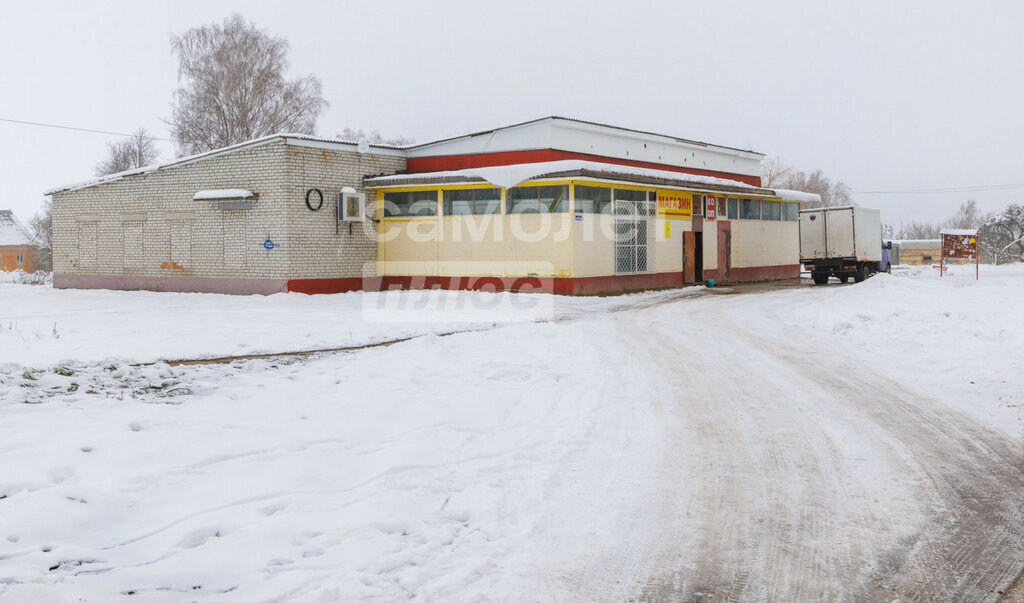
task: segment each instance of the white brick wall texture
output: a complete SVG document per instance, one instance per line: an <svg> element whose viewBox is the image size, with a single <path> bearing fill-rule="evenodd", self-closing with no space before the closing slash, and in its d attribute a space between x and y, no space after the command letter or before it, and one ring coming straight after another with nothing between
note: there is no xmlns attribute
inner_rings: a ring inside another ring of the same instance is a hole
<svg viewBox="0 0 1024 603"><path fill-rule="evenodd" d="M337 223L337 196L343 185L360 190L363 176L395 173L405 169L405 158L377 154L286 145L284 139L274 139L262 144L76 190L52 194L54 235L53 258L56 275L183 277L219 279L308 279L364 276L365 265L372 266L375 255L375 231L372 220L350 226ZM200 190L245 188L258 196L248 209L219 209L218 201L193 201L193 195ZM304 201L307 190L317 188L324 194L323 208L311 212ZM367 216L373 216L372 194L367 195ZM275 247L268 251L263 245L269 236Z"/></svg>

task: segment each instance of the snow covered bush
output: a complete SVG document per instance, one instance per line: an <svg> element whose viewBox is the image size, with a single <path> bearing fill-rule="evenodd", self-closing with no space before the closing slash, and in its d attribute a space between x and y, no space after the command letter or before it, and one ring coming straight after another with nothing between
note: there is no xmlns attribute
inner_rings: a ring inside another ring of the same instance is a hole
<svg viewBox="0 0 1024 603"><path fill-rule="evenodd" d="M0 284L12 284L47 285L52 284L52 273L39 271L32 273L27 273L21 269L10 272L0 271Z"/></svg>

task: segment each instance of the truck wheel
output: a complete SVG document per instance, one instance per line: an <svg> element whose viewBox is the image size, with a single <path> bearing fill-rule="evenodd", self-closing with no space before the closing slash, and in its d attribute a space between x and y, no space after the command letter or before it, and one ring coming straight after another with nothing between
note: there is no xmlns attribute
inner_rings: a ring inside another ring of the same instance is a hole
<svg viewBox="0 0 1024 603"><path fill-rule="evenodd" d="M841 275L837 277L841 283L848 283L850 277L846 274Z"/></svg>
<svg viewBox="0 0 1024 603"><path fill-rule="evenodd" d="M827 284L829 276L827 273L812 273L812 279L815 285L823 285Z"/></svg>
<svg viewBox="0 0 1024 603"><path fill-rule="evenodd" d="M859 264L856 271L854 275L854 282L857 283L863 282L868 276L868 271L867 266L863 264Z"/></svg>

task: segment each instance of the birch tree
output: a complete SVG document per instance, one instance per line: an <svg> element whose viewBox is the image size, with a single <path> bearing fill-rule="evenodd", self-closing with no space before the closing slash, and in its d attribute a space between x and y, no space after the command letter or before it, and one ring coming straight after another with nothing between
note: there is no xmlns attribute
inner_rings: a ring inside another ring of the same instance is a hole
<svg viewBox="0 0 1024 603"><path fill-rule="evenodd" d="M179 36L172 36L172 49L179 62L179 88L175 91L169 123L180 154L196 154L280 132L315 134L318 119L328 105L322 94L322 82L312 74L287 80L289 42L273 35L235 13L222 23L209 24L188 30Z"/></svg>

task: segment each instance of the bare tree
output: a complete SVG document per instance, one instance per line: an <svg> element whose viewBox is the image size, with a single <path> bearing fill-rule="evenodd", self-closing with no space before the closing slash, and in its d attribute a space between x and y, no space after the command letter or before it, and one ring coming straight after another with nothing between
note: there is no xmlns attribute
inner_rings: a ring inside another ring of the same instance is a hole
<svg viewBox="0 0 1024 603"><path fill-rule="evenodd" d="M945 224L948 228L967 229L977 228L986 220L979 210L975 200L967 200L962 204L955 214L948 219Z"/></svg>
<svg viewBox="0 0 1024 603"><path fill-rule="evenodd" d="M761 165L762 169L762 186L766 188L771 188L775 186L782 188L782 183L790 178L796 170L796 168L783 162L780 158L774 157L763 160Z"/></svg>
<svg viewBox="0 0 1024 603"><path fill-rule="evenodd" d="M820 169L809 174L793 169L781 172L777 177L778 182L773 183L773 187L783 188L818 194L821 198L821 203L804 202L800 205L804 208L831 207L853 205L850 187L841 181L833 181L824 175Z"/></svg>
<svg viewBox="0 0 1024 603"><path fill-rule="evenodd" d="M52 208L50 199L48 197L33 217L29 219L29 226L32 230L35 237L41 245L47 248L51 248L52 244Z"/></svg>
<svg viewBox="0 0 1024 603"><path fill-rule="evenodd" d="M52 271L52 208L50 199L46 198L38 211L29 220L29 226L40 247L38 258L38 269L45 271Z"/></svg>
<svg viewBox="0 0 1024 603"><path fill-rule="evenodd" d="M400 136L386 137L377 130L367 133L361 129L357 130L346 127L336 138L347 141L365 141L372 144L383 144L395 146L407 146L414 143L415 139Z"/></svg>
<svg viewBox="0 0 1024 603"><path fill-rule="evenodd" d="M882 228L890 234L883 237L898 240L922 240L939 239L940 225L925 222L913 221L905 224L902 220L896 225L886 225Z"/></svg>
<svg viewBox="0 0 1024 603"><path fill-rule="evenodd" d="M318 118L329 104L323 97L321 81L312 74L287 81L289 43L283 38L274 36L234 13L221 24L210 24L188 30L180 36L172 36L172 48L179 60L179 87L175 93L170 124L181 154L195 154L280 132L314 134Z"/></svg>
<svg viewBox="0 0 1024 603"><path fill-rule="evenodd" d="M1011 204L1001 212L993 215L979 227L979 242L983 249L993 256L993 260L997 263L1004 259L1012 258L1016 261L1024 261L1024 204Z"/></svg>
<svg viewBox="0 0 1024 603"><path fill-rule="evenodd" d="M98 176L102 176L139 168L153 164L159 159L159 153L152 138L145 129L140 129L125 141L107 143L108 157L96 165L94 173Z"/></svg>

